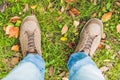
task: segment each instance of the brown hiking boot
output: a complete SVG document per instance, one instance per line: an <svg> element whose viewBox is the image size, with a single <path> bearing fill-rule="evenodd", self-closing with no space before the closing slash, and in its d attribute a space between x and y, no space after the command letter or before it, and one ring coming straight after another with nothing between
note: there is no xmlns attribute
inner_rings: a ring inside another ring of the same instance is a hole
<svg viewBox="0 0 120 80"><path fill-rule="evenodd" d="M100 45L101 35L102 37L103 24L101 20L94 18L92 19L90 19L85 25L82 30L80 35L80 39L75 51L76 52L84 52L91 56L93 55L98 47L99 43Z"/></svg>
<svg viewBox="0 0 120 80"><path fill-rule="evenodd" d="M40 29L39 24L36 17L33 15L32 16L28 16L23 20L20 30L20 42L23 56L24 56L29 53L35 53L36 54L37 53L41 55L42 54L41 51L41 33Z"/></svg>

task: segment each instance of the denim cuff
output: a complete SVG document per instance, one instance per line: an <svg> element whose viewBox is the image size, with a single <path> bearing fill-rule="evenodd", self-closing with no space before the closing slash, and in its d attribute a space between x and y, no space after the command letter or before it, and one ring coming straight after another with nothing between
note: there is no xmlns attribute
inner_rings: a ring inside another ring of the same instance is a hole
<svg viewBox="0 0 120 80"><path fill-rule="evenodd" d="M35 54L29 53L20 63L20 64L26 62L30 62L34 64L39 70L41 72L43 72L45 69L45 63L43 59L39 54Z"/></svg>
<svg viewBox="0 0 120 80"><path fill-rule="evenodd" d="M82 52L76 52L78 53L73 53L70 57L68 61L68 66L69 72L74 65L76 66L73 68L76 69L77 67L77 69L82 66L86 64L92 63L91 64L95 65L95 64L92 60L86 53ZM76 65L74 64L78 64Z"/></svg>

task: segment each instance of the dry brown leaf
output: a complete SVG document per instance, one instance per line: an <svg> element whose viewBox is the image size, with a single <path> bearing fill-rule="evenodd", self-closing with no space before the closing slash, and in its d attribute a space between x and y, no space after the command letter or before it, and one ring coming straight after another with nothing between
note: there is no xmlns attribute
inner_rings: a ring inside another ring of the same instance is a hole
<svg viewBox="0 0 120 80"><path fill-rule="evenodd" d="M109 12L105 13L102 17L102 21L105 22L111 19L112 15L112 12Z"/></svg>
<svg viewBox="0 0 120 80"><path fill-rule="evenodd" d="M6 26L8 27L3 27L3 31L4 30L6 35L8 35L10 32L10 28L14 27L12 26Z"/></svg>
<svg viewBox="0 0 120 80"><path fill-rule="evenodd" d="M14 57L12 58L10 64L11 62L12 66L15 66L19 61L19 57Z"/></svg>
<svg viewBox="0 0 120 80"><path fill-rule="evenodd" d="M62 13L59 9L58 12L59 15L62 14Z"/></svg>
<svg viewBox="0 0 120 80"><path fill-rule="evenodd" d="M18 0L15 0L16 3Z"/></svg>
<svg viewBox="0 0 120 80"><path fill-rule="evenodd" d="M75 27L76 28L77 28L80 22L78 21L74 21L74 23L73 23Z"/></svg>
<svg viewBox="0 0 120 80"><path fill-rule="evenodd" d="M69 10L69 13L72 17L73 18L76 16L71 12L73 11Z"/></svg>
<svg viewBox="0 0 120 80"><path fill-rule="evenodd" d="M52 65L51 68L50 66L48 73L49 71L49 76L52 76L54 73L54 69Z"/></svg>
<svg viewBox="0 0 120 80"><path fill-rule="evenodd" d="M2 63L6 64L10 61L8 59L4 58L2 59Z"/></svg>
<svg viewBox="0 0 120 80"><path fill-rule="evenodd" d="M107 40L102 39L101 42L103 42L103 43Z"/></svg>
<svg viewBox="0 0 120 80"><path fill-rule="evenodd" d="M75 47L75 43L73 42L71 42L66 45L70 48L71 48Z"/></svg>
<svg viewBox="0 0 120 80"><path fill-rule="evenodd" d="M105 72L109 70L109 67L104 66L100 68L101 72Z"/></svg>
<svg viewBox="0 0 120 80"><path fill-rule="evenodd" d="M120 34L120 25L119 23L116 27L117 32L119 32Z"/></svg>
<svg viewBox="0 0 120 80"><path fill-rule="evenodd" d="M64 8L67 10L69 10L71 7L69 3L66 4L68 5Z"/></svg>
<svg viewBox="0 0 120 80"><path fill-rule="evenodd" d="M91 17L94 18L97 16L97 13L93 13Z"/></svg>
<svg viewBox="0 0 120 80"><path fill-rule="evenodd" d="M15 51L19 51L19 46L17 45L13 45L15 46L12 46L11 50Z"/></svg>
<svg viewBox="0 0 120 80"><path fill-rule="evenodd" d="M0 7L0 11L3 12L4 12L7 7L7 3L5 1Z"/></svg>
<svg viewBox="0 0 120 80"><path fill-rule="evenodd" d="M120 2L116 1L118 2L115 2L117 6L119 6L120 8Z"/></svg>
<svg viewBox="0 0 120 80"><path fill-rule="evenodd" d="M64 71L58 75L61 77L65 76L66 72Z"/></svg>
<svg viewBox="0 0 120 80"><path fill-rule="evenodd" d="M10 32L9 37L14 37L18 38L19 30L19 28L17 27L13 27L15 28L10 28Z"/></svg>
<svg viewBox="0 0 120 80"><path fill-rule="evenodd" d="M60 16L55 19L59 22L60 22L64 19L62 18L64 17Z"/></svg>
<svg viewBox="0 0 120 80"><path fill-rule="evenodd" d="M21 55L21 53L17 53L12 56L16 57L20 57Z"/></svg>
<svg viewBox="0 0 120 80"><path fill-rule="evenodd" d="M120 0L115 0L119 2L120 2Z"/></svg>
<svg viewBox="0 0 120 80"><path fill-rule="evenodd" d="M29 8L28 4L25 4L25 6L23 10L23 12L27 12Z"/></svg>
<svg viewBox="0 0 120 80"><path fill-rule="evenodd" d="M94 2L94 0L90 0L90 2Z"/></svg>
<svg viewBox="0 0 120 80"><path fill-rule="evenodd" d="M66 33L68 30L68 26L65 24L62 29L61 32L62 35Z"/></svg>
<svg viewBox="0 0 120 80"><path fill-rule="evenodd" d="M103 39L101 40L105 40L106 39L106 35L107 34L103 33L101 38Z"/></svg>
<svg viewBox="0 0 120 80"><path fill-rule="evenodd" d="M63 77L62 80L68 80L68 77Z"/></svg>
<svg viewBox="0 0 120 80"><path fill-rule="evenodd" d="M17 27L12 27L10 28L9 29L9 35L10 39L12 37L18 38L19 30L19 28Z"/></svg>
<svg viewBox="0 0 120 80"><path fill-rule="evenodd" d="M61 10L59 11L64 12L64 10L65 10L63 6L62 6Z"/></svg>
<svg viewBox="0 0 120 80"><path fill-rule="evenodd" d="M111 49L111 47L109 45L105 45L105 47L109 52Z"/></svg>
<svg viewBox="0 0 120 80"><path fill-rule="evenodd" d="M71 2L75 2L75 0L65 0L65 2L70 3Z"/></svg>
<svg viewBox="0 0 120 80"><path fill-rule="evenodd" d="M80 15L80 13L76 8L72 8L70 11L76 16Z"/></svg>
<svg viewBox="0 0 120 80"><path fill-rule="evenodd" d="M113 63L108 62L107 61L106 66L109 67L110 70L113 66Z"/></svg>
<svg viewBox="0 0 120 80"><path fill-rule="evenodd" d="M100 43L98 46L99 49L102 49L103 47L102 43L101 45Z"/></svg>
<svg viewBox="0 0 120 80"><path fill-rule="evenodd" d="M16 23L18 19L19 21L20 17L16 16L15 16L11 18L10 21L11 22Z"/></svg>
<svg viewBox="0 0 120 80"><path fill-rule="evenodd" d="M116 52L115 51L116 58L117 56L120 60L120 51Z"/></svg>

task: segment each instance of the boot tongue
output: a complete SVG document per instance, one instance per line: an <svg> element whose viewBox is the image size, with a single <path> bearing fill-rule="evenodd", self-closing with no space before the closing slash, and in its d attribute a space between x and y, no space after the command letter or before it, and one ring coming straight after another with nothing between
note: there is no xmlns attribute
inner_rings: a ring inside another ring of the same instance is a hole
<svg viewBox="0 0 120 80"><path fill-rule="evenodd" d="M26 52L31 53L35 53L35 49L30 49Z"/></svg>
<svg viewBox="0 0 120 80"><path fill-rule="evenodd" d="M89 55L90 54L90 50L89 49L85 49L84 52Z"/></svg>

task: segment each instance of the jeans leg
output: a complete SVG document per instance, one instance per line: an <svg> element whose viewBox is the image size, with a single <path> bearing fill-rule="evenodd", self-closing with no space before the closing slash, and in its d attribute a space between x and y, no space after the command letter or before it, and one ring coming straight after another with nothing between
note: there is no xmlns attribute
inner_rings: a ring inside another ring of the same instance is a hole
<svg viewBox="0 0 120 80"><path fill-rule="evenodd" d="M1 80L44 80L44 75L45 67L45 63L42 57L37 54L29 54L17 65L19 66L17 66L4 78Z"/></svg>
<svg viewBox="0 0 120 80"><path fill-rule="evenodd" d="M97 67L95 63L93 61L86 53L82 52L80 52L72 54L68 62L69 76L69 80L105 80L101 72Z"/></svg>

